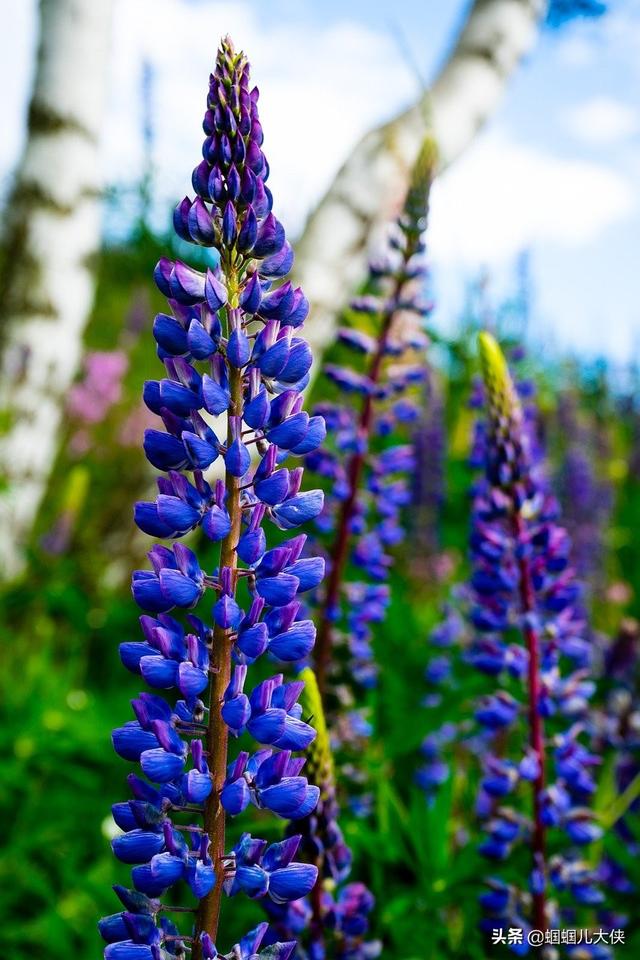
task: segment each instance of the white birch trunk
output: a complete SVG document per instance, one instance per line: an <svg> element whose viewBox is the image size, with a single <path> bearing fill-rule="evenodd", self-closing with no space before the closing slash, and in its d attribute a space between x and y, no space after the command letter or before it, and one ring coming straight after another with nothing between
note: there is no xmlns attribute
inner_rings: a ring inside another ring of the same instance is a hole
<svg viewBox="0 0 640 960"><path fill-rule="evenodd" d="M368 255L374 250L383 226L398 213L406 192L410 170L426 135L431 133L437 145L441 171L463 152L499 105L513 71L532 48L547 4L545 0L475 0L452 50L431 87L415 105L386 124L366 134L339 171L331 187L310 216L296 248L296 280L302 285L312 307L304 330L316 357L333 341L337 310L346 304L365 275Z"/></svg>
<svg viewBox="0 0 640 960"><path fill-rule="evenodd" d="M99 162L99 140L107 88L112 0L41 0L38 62L30 106L27 143L6 208L7 261L3 279L2 351L0 381L0 475L4 479L0 499L0 568L6 577L20 571L23 548L42 500L56 451L64 398L80 360L83 333L94 296L94 260L100 246L101 228Z"/></svg>

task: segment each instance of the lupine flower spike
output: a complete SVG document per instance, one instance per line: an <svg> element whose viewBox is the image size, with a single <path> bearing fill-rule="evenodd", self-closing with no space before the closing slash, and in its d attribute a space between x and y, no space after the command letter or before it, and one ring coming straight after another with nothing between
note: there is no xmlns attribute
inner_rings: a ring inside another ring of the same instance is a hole
<svg viewBox="0 0 640 960"><path fill-rule="evenodd" d="M602 450L604 437L596 422L584 417L578 409L576 395L566 390L558 399L558 426L567 443L558 474L558 489L567 528L571 536L573 547L572 554L577 573L585 580L596 595L602 592L604 577L602 544L605 540L614 504L614 491L604 468L607 450Z"/></svg>
<svg viewBox="0 0 640 960"><path fill-rule="evenodd" d="M415 579L421 575L441 581L446 574L448 563L441 550L441 533L442 509L445 499L445 465L447 449L444 390L434 370L430 370L428 381L424 389L422 411L413 431L413 442L415 457L415 469L413 478L411 511L412 519L410 534L413 561L411 569L420 568Z"/></svg>
<svg viewBox="0 0 640 960"><path fill-rule="evenodd" d="M307 668L299 675L305 686L301 697L304 713L313 717L318 735L309 748L307 773L310 782L319 786L320 796L316 809L303 821L292 822L287 829L288 834L302 833L300 855L318 868L318 879L309 897L294 903L277 904L272 900L264 901L266 910L274 922L278 935L288 938L299 937L298 956L319 960L329 956L333 960L373 960L382 949L378 941L366 941L369 916L374 906L374 898L364 884L358 882L346 883L351 869L351 852L345 841L340 827L333 759L321 697L313 671Z"/></svg>
<svg viewBox="0 0 640 960"><path fill-rule="evenodd" d="M637 858L640 851L636 832L631 825L640 808L640 625L635 619L624 618L615 637L611 638L604 653L602 668L603 689L602 707L592 715L594 752L600 756L608 754L608 761L612 767L615 795L607 809L605 827L611 829L622 840L627 858ZM615 897L618 911L621 898L625 908L627 899L633 913L637 893L628 870L621 864L619 856L605 855L599 866L599 876L603 884ZM618 913L610 924L613 928L625 926Z"/></svg>
<svg viewBox="0 0 640 960"><path fill-rule="evenodd" d="M598 761L579 740L592 685L588 678L588 651L581 636L584 626L577 615L579 590L569 566L570 542L565 530L557 524L557 506L532 458L521 407L501 350L492 336L483 332L478 339L488 406L484 481L475 490L472 532L472 621L477 634L469 649L468 659L478 670L501 684L477 706L476 719L485 733L484 772L479 808L488 835L480 850L493 861L505 861L517 845L525 843L531 853L529 890L519 890L498 877L491 878L481 899L489 927L534 927L543 931L560 925L559 909L551 898L551 885L563 902L569 893L576 904L593 905L602 899L593 871L575 850L599 838L601 832L587 804L595 789L592 768ZM530 816L526 811L523 791L531 794ZM524 743L519 734L524 721L528 732ZM523 642L509 642L517 629ZM522 689L523 702L513 694Z"/></svg>
<svg viewBox="0 0 640 960"><path fill-rule="evenodd" d="M316 865L295 861L299 835L271 845L247 834L233 851L225 850L225 820L253 804L287 820L303 819L315 808L320 791L301 774L305 760L293 754L311 744L316 732L301 718L300 683L285 683L280 673L244 693L249 666L267 651L282 662L308 656L314 641L314 624L299 617L301 593L317 587L323 576L323 560L300 558L306 537L298 534L269 549L264 522L288 532L320 513L322 492L301 493L302 466L288 466L289 457L309 454L324 438L323 420L304 413L301 395L312 359L301 330L309 306L301 290L284 279L294 259L282 226L273 214L256 88L250 90L248 61L227 39L222 42L210 82L204 125L203 159L192 174L196 200L183 199L174 215L175 230L183 240L219 251L219 268L200 272L180 261L160 260L154 276L171 309L155 317L154 333L167 376L145 384L144 399L165 428L146 431L144 445L147 457L162 473L156 501L136 505L135 522L149 535L174 541L197 528L220 549L217 569L204 570L194 552L184 544L154 545L149 553L151 568L133 573L133 596L142 608L142 640L120 645L124 666L141 675L154 692L141 693L132 703L135 718L113 732L115 751L143 769L128 778L133 799L114 804L113 816L122 833L113 840L114 854L132 867L132 889L115 888L124 910L100 922L107 960L155 960L182 955L188 946L196 960L215 959L222 893L267 897L278 903L299 899L314 888ZM287 960L296 944L278 943L259 953L268 926L262 923L230 951L229 958ZM175 909L163 900L170 887L186 882L194 899L194 928L181 932L165 915ZM255 752L230 752L229 741L246 730L260 746ZM218 460L225 479L206 480L204 471ZM189 611L185 622L171 613Z"/></svg>
<svg viewBox="0 0 640 960"><path fill-rule="evenodd" d="M412 495L406 478L413 466L412 444L392 445L374 442L376 436L386 438L398 423L415 422L419 410L406 393L425 378L425 363L420 360L427 343L422 327L430 305L424 301L425 267L423 256L428 199L436 160L434 142L428 138L418 156L404 208L393 229L386 258L371 263L366 295L352 302L351 309L371 333L350 327L339 331L339 343L353 355L366 358L350 367L330 365L323 371L341 392L358 397L356 405L324 404L317 411L324 416L334 440L332 447L308 455L307 466L329 481L332 489L318 526L329 538L327 553L330 565L326 587L320 603L318 634L314 661L320 690L324 698L336 628L347 633L352 661L351 674L366 687L376 681L370 648L370 624L382 619L389 596L385 581L392 561L386 550L404 537L398 516ZM345 572L349 559L364 572L370 582L345 583ZM345 600L349 612L343 624L342 606Z"/></svg>

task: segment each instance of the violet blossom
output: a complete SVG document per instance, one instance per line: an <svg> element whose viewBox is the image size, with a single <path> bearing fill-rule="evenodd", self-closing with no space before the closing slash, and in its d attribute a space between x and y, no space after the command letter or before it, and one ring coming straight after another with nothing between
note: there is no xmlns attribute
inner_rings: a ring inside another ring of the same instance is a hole
<svg viewBox="0 0 640 960"><path fill-rule="evenodd" d="M204 125L203 159L192 173L196 200L183 199L173 221L179 238L219 251L219 267L202 272L180 261L160 260L154 276L171 309L155 318L153 330L166 377L144 384L145 405L159 417L158 428L145 431L144 448L148 459L161 472L156 501L136 504L135 519L141 530L174 545L155 544L149 552L150 568L133 573L133 596L142 608L142 639L120 644L121 661L153 688L132 701L135 718L113 732L115 751L143 769L127 777L133 798L113 805L113 816L122 833L112 841L117 858L132 866L132 889L115 888L124 910L100 922L107 960L152 960L183 955L187 944L196 960L215 959L222 893L271 898L276 904L298 899L314 888L317 866L295 860L299 835L271 845L246 833L233 850L225 848L225 820L253 804L287 820L305 819L316 807L320 790L303 776L304 758L295 754L310 745L316 733L302 717L299 682L287 683L280 673L250 689L247 669L266 651L285 663L310 655L316 627L302 616L301 593L317 588L325 570L321 558L303 558L305 535L289 533L321 512L322 492L301 490L303 468L294 461L318 447L325 437L324 421L304 412L302 395L312 358L301 331L309 306L301 290L285 279L294 256L272 208L256 88L250 89L248 61L223 39L209 87ZM196 923L181 932L164 914L180 910L164 900L168 890L180 881L190 887ZM178 539L196 529L220 548L219 565L212 570L202 568L196 553ZM226 956L255 959L267 929L261 924ZM258 742L257 750L232 752L230 740L246 731ZM296 944L287 941L270 947L258 956L287 960ZM266 522L285 533L276 546L268 547ZM204 477L211 465L223 466L223 478Z"/></svg>

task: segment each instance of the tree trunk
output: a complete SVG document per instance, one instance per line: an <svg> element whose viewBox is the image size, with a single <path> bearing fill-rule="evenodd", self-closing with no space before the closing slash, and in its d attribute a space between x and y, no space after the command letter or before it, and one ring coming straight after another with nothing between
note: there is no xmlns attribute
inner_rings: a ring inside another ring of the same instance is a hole
<svg viewBox="0 0 640 960"><path fill-rule="evenodd" d="M34 87L29 109L27 142L7 205L2 282L2 348L0 390L0 476L4 477L0 500L0 564L5 576L19 571L22 550L42 498L54 458L64 398L76 370L81 352L82 338L94 295L94 260L101 243L99 139L107 84L112 0L41 0L39 49Z"/></svg>
<svg viewBox="0 0 640 960"><path fill-rule="evenodd" d="M303 287L312 307L305 330L315 356L319 356L334 337L337 310L344 306L365 275L368 254L375 248L383 226L395 218L406 192L410 171L426 134L433 134L438 147L440 172L463 152L495 111L516 67L532 48L547 5L545 0L475 0L459 36L434 82L415 105L387 123L365 135L339 171L332 185L309 218L296 248L296 279Z"/></svg>

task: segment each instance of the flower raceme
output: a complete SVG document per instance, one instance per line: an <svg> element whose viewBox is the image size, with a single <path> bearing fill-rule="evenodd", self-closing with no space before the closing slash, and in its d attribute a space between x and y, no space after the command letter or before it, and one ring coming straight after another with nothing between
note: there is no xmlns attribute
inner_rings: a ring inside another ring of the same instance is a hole
<svg viewBox="0 0 640 960"><path fill-rule="evenodd" d="M423 408L413 431L412 441L415 455L415 469L412 484L412 512L413 522L409 533L412 547L416 555L416 562L422 566L425 577L430 575L441 581L446 574L449 565L441 547L442 510L445 499L445 467L447 452L447 443L445 413L445 400L442 387L434 370L430 370L423 394Z"/></svg>
<svg viewBox="0 0 640 960"><path fill-rule="evenodd" d="M602 591L604 578L601 544L610 519L614 500L611 480L607 478L603 462L607 453L607 442L606 433L599 424L577 409L577 398L568 390L558 397L558 426L567 442L567 448L558 474L557 481L565 521L572 540L573 547L572 556L578 574L586 581L592 592Z"/></svg>
<svg viewBox="0 0 640 960"><path fill-rule="evenodd" d="M349 354L350 365L327 365L323 372L341 393L356 400L322 405L318 408L330 429L333 443L306 455L306 465L331 485L325 508L318 522L330 564L326 587L319 604L319 628L314 660L321 694L325 694L335 631L342 627L348 639L351 675L364 686L375 684L375 669L370 650L371 624L382 620L390 595L385 582L392 562L388 550L404 538L400 515L412 495L406 476L413 470L414 454L412 444L390 444L389 437L398 425L415 421L418 411L410 395L411 388L425 379L425 365L418 360L427 343L421 324L430 309L423 296L426 269L423 258L428 198L435 165L435 151L432 140L427 139L417 159L403 211L392 228L386 257L371 263L366 294L351 303L351 309L362 329L346 327L339 331L339 346ZM345 575L349 559L366 576L367 582L348 582Z"/></svg>
<svg viewBox="0 0 640 960"><path fill-rule="evenodd" d="M480 900L488 916L487 927L532 925L541 930L559 926L558 907L549 897L552 886L562 901L570 894L574 904L594 905L602 898L591 869L575 851L601 836L587 805L595 790L593 767L599 762L580 740L592 685L588 677L589 648L584 638L579 589L569 565L570 543L567 533L557 524L557 507L531 452L522 410L502 353L492 335L480 334L480 353L488 405L488 422L485 434L485 476L475 489L472 518L471 553L473 566L471 584L473 638L468 649L468 662L499 685L477 705L475 717L484 733L484 772L478 808L487 834L480 851L492 861L505 861L519 844L526 843L532 852L529 888L523 891L494 877ZM524 812L522 790L532 793L532 816ZM522 738L522 724L526 721L527 737Z"/></svg>
<svg viewBox="0 0 640 960"><path fill-rule="evenodd" d="M195 552L184 544L154 545L148 554L151 568L133 573L133 597L145 612L141 617L142 639L121 644L123 665L142 676L153 692L142 693L132 702L134 718L113 732L114 748L123 758L140 764L144 778L133 772L128 778L132 799L113 805L113 816L122 833L113 840L114 855L132 867L132 889L115 888L124 909L100 922L107 960L158 960L183 955L187 944L196 960L214 959L222 894L269 898L278 905L305 896L315 885L317 867L294 859L301 838L294 834L274 845L246 833L231 852L225 849L225 817L240 814L250 803L288 821L305 818L315 808L320 791L303 776L304 758L295 754L311 744L316 732L302 718L301 681L287 683L280 673L246 690L248 669L265 652L282 661L296 661L309 655L315 639L315 625L302 617L300 595L319 586L325 571L322 559L304 557L305 535L288 533L319 514L324 500L321 491L301 492L302 466L294 460L315 450L325 438L325 422L304 412L301 392L307 381L312 356L301 330L309 306L301 290L285 280L294 258L282 226L274 216L258 108L258 91L249 87L249 64L227 38L222 42L210 81L204 125L203 159L193 172L194 200L182 200L174 216L175 230L181 239L219 252L218 267L201 272L180 261L160 260L154 276L171 309L156 316L153 329L165 378L144 384L144 400L163 426L146 432L143 446L150 462L161 471L156 501L136 504L135 519L142 531L166 541L198 529L220 549L217 569L204 570ZM272 944L259 954L267 929L263 923L234 947L228 957L287 960L296 945L292 942ZM195 900L195 928L182 932L164 915L176 909L160 900L177 882L187 883ZM247 732L260 748L230 756L228 739ZM268 547L266 521L286 534L276 546ZM218 461L225 476L206 480L204 471Z"/></svg>
<svg viewBox="0 0 640 960"><path fill-rule="evenodd" d="M370 914L374 906L374 898L364 884L357 882L346 883L351 871L351 851L345 841L340 827L333 758L321 697L313 671L306 667L301 674L304 684L302 696L304 713L314 717L318 734L308 750L308 774L310 781L318 786L320 794L317 806L303 821L295 821L289 824L286 832L294 837L299 831L303 834L300 849L302 857L317 868L319 878L308 896L294 902L279 902L273 897L264 900L265 909L274 922L279 935L299 939L300 954L318 960L329 957L333 960L372 960L382 951L379 941L366 941Z"/></svg>

